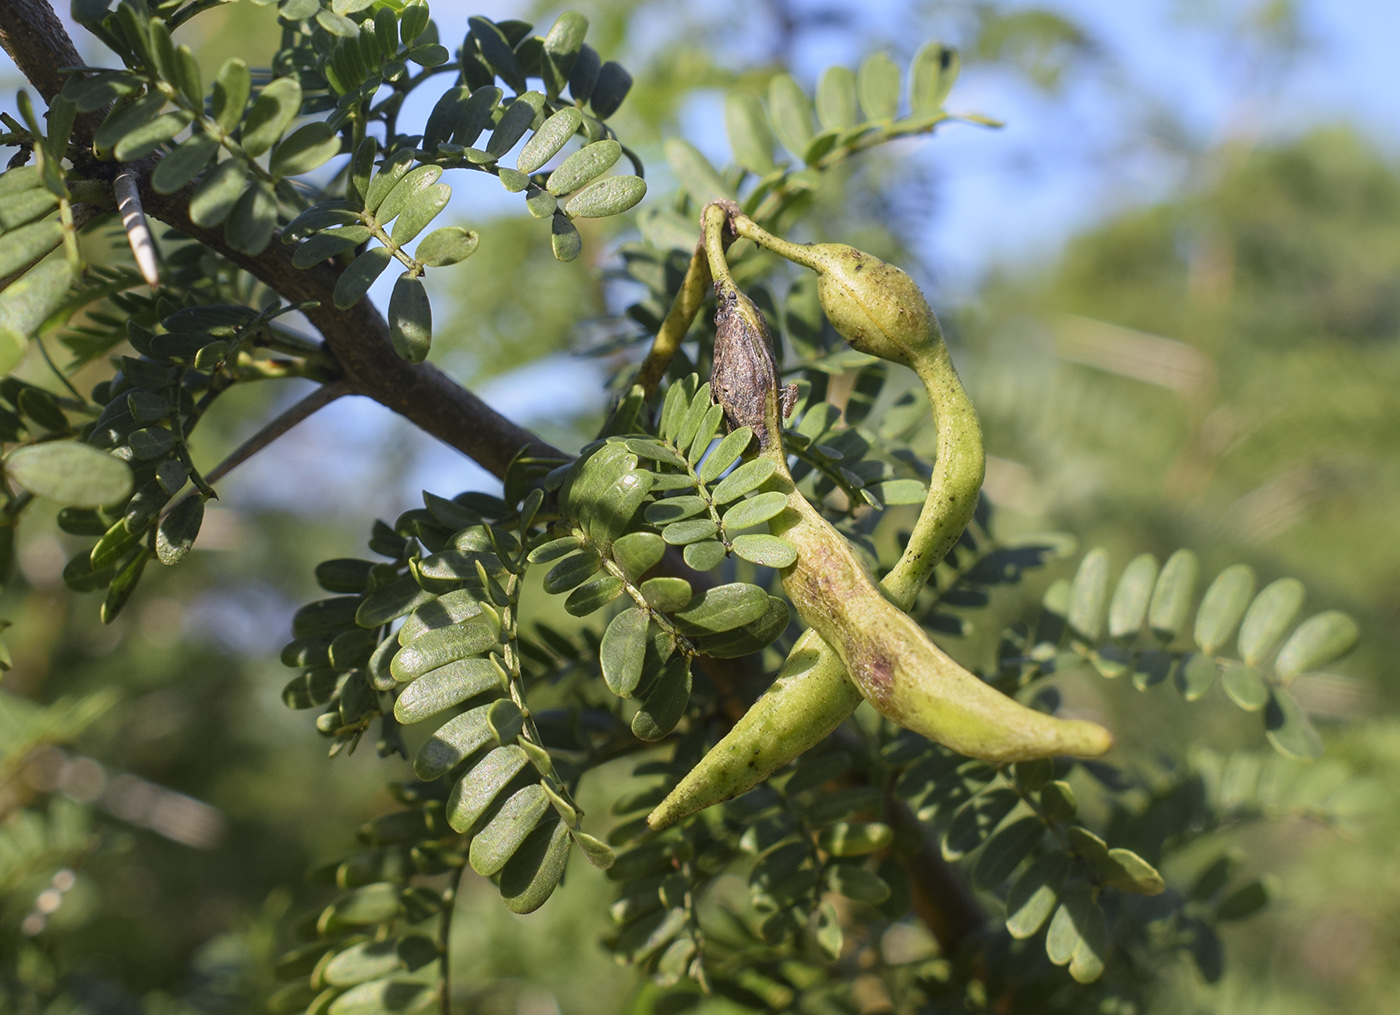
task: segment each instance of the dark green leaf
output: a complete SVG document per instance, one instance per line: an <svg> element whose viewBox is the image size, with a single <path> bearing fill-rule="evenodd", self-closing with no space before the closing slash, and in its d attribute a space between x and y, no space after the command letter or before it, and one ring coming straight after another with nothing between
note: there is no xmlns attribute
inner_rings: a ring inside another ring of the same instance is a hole
<svg viewBox="0 0 1400 1015"><path fill-rule="evenodd" d="M443 171L439 165L424 165L416 168L402 176L392 187L375 209L375 218L382 224L389 222L404 212L407 207L437 183ZM373 183L370 191L374 190Z"/></svg>
<svg viewBox="0 0 1400 1015"><path fill-rule="evenodd" d="M434 596L421 588L411 575L407 575L385 586L378 588L364 599L356 614L356 621L360 626L368 628L376 627L405 615L432 600ZM407 622L401 632L408 629Z"/></svg>
<svg viewBox="0 0 1400 1015"><path fill-rule="evenodd" d="M538 93L527 93L508 105L493 131L487 145L486 151L493 159L498 159L505 155L516 144L529 128L539 110L536 104L526 96L544 98Z"/></svg>
<svg viewBox="0 0 1400 1015"><path fill-rule="evenodd" d="M427 235L418 245L414 254L415 259L426 266L434 267L445 266L458 263L470 256L476 251L478 244L478 233L456 226L446 226L435 230Z"/></svg>
<svg viewBox="0 0 1400 1015"><path fill-rule="evenodd" d="M684 713L689 697L692 683L688 659L682 655L675 655L666 664L655 684L647 694L633 720L631 726L633 732L640 740L651 741L660 740L671 731Z"/></svg>
<svg viewBox="0 0 1400 1015"><path fill-rule="evenodd" d="M889 885L876 874L859 865L844 863L831 863L826 870L826 885L831 891L860 902L876 905L886 900L890 894Z"/></svg>
<svg viewBox="0 0 1400 1015"><path fill-rule="evenodd" d="M577 131L582 122L582 114L576 107L566 107L548 117L539 129L523 147L517 162L517 170L527 174L536 172L558 153Z"/></svg>
<svg viewBox="0 0 1400 1015"><path fill-rule="evenodd" d="M702 591L682 610L675 613L674 618L683 633L705 634L722 633L759 619L768 611L768 595L764 590L754 585L738 582L718 586Z"/></svg>
<svg viewBox="0 0 1400 1015"><path fill-rule="evenodd" d="M0 249L0 276L7 275L35 262L56 248L62 241L62 229L57 219L50 219L31 224L5 234Z"/></svg>
<svg viewBox="0 0 1400 1015"><path fill-rule="evenodd" d="M416 237L445 207L451 195L451 188L448 184L436 183L425 187L411 196L398 214L391 233L394 243L404 245ZM392 193L384 205L390 204L394 197Z"/></svg>
<svg viewBox="0 0 1400 1015"><path fill-rule="evenodd" d="M403 688L395 702L394 713L398 721L406 725L415 723L491 690L499 690L504 675L492 656L461 659L429 671Z"/></svg>
<svg viewBox="0 0 1400 1015"><path fill-rule="evenodd" d="M589 104L594 114L601 120L605 120L615 113L629 92L633 82L632 76L619 64L614 61L608 61L601 66L589 97Z"/></svg>
<svg viewBox="0 0 1400 1015"><path fill-rule="evenodd" d="M134 556L113 578L100 611L100 618L103 624L109 624L115 619L134 592L145 566L153 554L148 550L143 550Z"/></svg>
<svg viewBox="0 0 1400 1015"><path fill-rule="evenodd" d="M766 458L756 458L736 468L713 489L712 496L716 504L724 504L734 500L753 490L757 489L776 473L776 465Z"/></svg>
<svg viewBox="0 0 1400 1015"><path fill-rule="evenodd" d="M510 744L490 750L483 759L471 768L454 785L447 801L446 814L448 822L454 830L464 833L473 828L502 791L530 763L526 751L516 744Z"/></svg>
<svg viewBox="0 0 1400 1015"><path fill-rule="evenodd" d="M437 1001L437 992L433 985L418 980L398 979L383 979L357 985L330 1001L325 1015L380 1015L385 1012L404 1013L421 1012ZM321 11L317 18L318 22L331 12Z"/></svg>
<svg viewBox="0 0 1400 1015"><path fill-rule="evenodd" d="M401 648L392 660L391 673L401 682L413 680L438 667L483 653L498 644L498 636L493 626L484 621L430 631Z"/></svg>
<svg viewBox="0 0 1400 1015"><path fill-rule="evenodd" d="M539 908L548 898L562 877L572 839L567 826L562 821L551 824L546 822L534 830L502 870L499 885L503 900L508 909L516 913L529 913Z"/></svg>
<svg viewBox="0 0 1400 1015"><path fill-rule="evenodd" d="M1257 879L1236 890L1225 898L1216 909L1215 918L1218 922L1229 922L1244 919L1257 913L1269 903L1272 894L1267 882L1261 879Z"/></svg>
<svg viewBox="0 0 1400 1015"><path fill-rule="evenodd" d="M230 211L225 228L226 240L237 250L252 255L260 254L270 241L277 224L277 200L271 185L263 181L255 181L241 196Z"/></svg>
<svg viewBox="0 0 1400 1015"><path fill-rule="evenodd" d="M392 257L388 249L382 246L372 248L359 255L352 263L343 270L337 280L334 292L334 302L339 309L347 309L357 303L365 294L370 286L385 269Z"/></svg>
<svg viewBox="0 0 1400 1015"><path fill-rule="evenodd" d="M684 608L692 599L692 591L689 582L682 578L674 577L659 577L648 580L641 585L640 590L648 605L657 610L668 613Z"/></svg>
<svg viewBox="0 0 1400 1015"><path fill-rule="evenodd" d="M622 697L631 697L641 680L646 649L649 615L647 611L634 606L617 615L609 625L603 636L600 652L600 663L605 682L614 693Z"/></svg>
<svg viewBox="0 0 1400 1015"><path fill-rule="evenodd" d="M193 115L181 109L157 116L122 136L113 149L114 158L126 162L141 159L172 139L190 124Z"/></svg>
<svg viewBox="0 0 1400 1015"><path fill-rule="evenodd" d="M598 571L601 561L598 551L589 545L577 553L565 558L555 565L546 575L544 581L545 592L555 595L571 590L591 578Z"/></svg>
<svg viewBox="0 0 1400 1015"><path fill-rule="evenodd" d="M432 334L432 322L431 307L423 282L409 272L403 272L396 283L389 303L388 316L391 339L398 354L407 361L417 363L425 359L429 351Z"/></svg>
<svg viewBox="0 0 1400 1015"><path fill-rule="evenodd" d="M547 92L551 99L556 98L567 84L588 29L588 18L577 12L565 11L555 22L544 39L542 70Z"/></svg>
<svg viewBox="0 0 1400 1015"><path fill-rule="evenodd" d="M265 87L253 104L244 123L240 142L243 149L249 156L254 158L269 150L281 137L292 121L299 113L302 100L302 90L297 80L291 77L282 77L274 80Z"/></svg>
<svg viewBox="0 0 1400 1015"><path fill-rule="evenodd" d="M644 180L636 176L625 175L609 177L592 184L574 195L565 205L565 211L571 218L598 218L619 214L633 207L644 197L647 188Z"/></svg>
<svg viewBox="0 0 1400 1015"><path fill-rule="evenodd" d="M470 866L479 875L488 877L498 873L521 846L551 806L543 785L534 783L517 791L509 797L481 831L472 839L469 855Z"/></svg>
<svg viewBox="0 0 1400 1015"><path fill-rule="evenodd" d="M300 127L278 144L272 154L269 165L269 172L275 177L293 176L313 171L341 152L341 138L326 121L316 121Z"/></svg>
<svg viewBox="0 0 1400 1015"><path fill-rule="evenodd" d="M217 154L219 149L218 142L205 133L196 132L158 163L151 177L151 187L159 193L168 194L178 191L204 170Z"/></svg>
<svg viewBox="0 0 1400 1015"><path fill-rule="evenodd" d="M711 570L718 566L726 556L725 546L717 540L704 540L685 545L684 554L685 563L692 568L702 572Z"/></svg>
<svg viewBox="0 0 1400 1015"><path fill-rule="evenodd" d="M94 135L94 145L99 152L109 152L128 134L142 127L155 118L166 104L166 99L161 93L145 95L131 104L113 109Z"/></svg>
<svg viewBox="0 0 1400 1015"><path fill-rule="evenodd" d="M991 836L981 851L973 868L972 875L974 885L984 890L989 890L999 885L1013 874L1018 866L1027 858L1043 836L1045 829L1039 818L1029 816L1013 822Z"/></svg>
<svg viewBox="0 0 1400 1015"><path fill-rule="evenodd" d="M158 458L169 452L174 447L175 437L170 430L160 427L149 427L132 431L128 438L129 445L137 458L146 461Z"/></svg>
<svg viewBox="0 0 1400 1015"><path fill-rule="evenodd" d="M572 615L581 617L590 615L614 600L623 593L625 586L622 580L612 575L602 575L574 589L566 599L565 610Z"/></svg>
<svg viewBox="0 0 1400 1015"><path fill-rule="evenodd" d="M248 103L248 96L252 90L252 76L248 72L248 65L236 57L232 57L225 61L214 79L213 111L214 121L225 134L232 134L243 118L243 109Z"/></svg>
<svg viewBox="0 0 1400 1015"><path fill-rule="evenodd" d="M461 110L452 133L452 139L454 143L467 147L474 144L491 118L493 112L503 95L502 90L491 84L473 90Z"/></svg>
<svg viewBox="0 0 1400 1015"><path fill-rule="evenodd" d="M495 734L486 718L494 703L474 708L451 719L442 726L422 745L414 761L414 772L421 780L435 779L448 772L489 743L495 743ZM422 681L417 681L405 688L406 693ZM473 664L479 660L467 660Z"/></svg>
<svg viewBox="0 0 1400 1015"><path fill-rule="evenodd" d="M388 158L370 181L365 193L365 209L379 216L379 208L388 197L405 178L414 159L414 151L410 149L401 149ZM418 167L422 171L418 177L423 180L423 185L433 182L441 175L441 167ZM410 194L406 192L399 203L399 208ZM379 220L386 223L393 217L386 215ZM423 179L430 175L432 179Z"/></svg>
<svg viewBox="0 0 1400 1015"><path fill-rule="evenodd" d="M1019 797L1014 790L1007 788L996 788L980 794L967 801L955 812L943 839L942 850L945 859L955 860L971 852L983 843L1000 823L1018 805Z"/></svg>
<svg viewBox="0 0 1400 1015"><path fill-rule="evenodd" d="M191 199L189 210L191 220L197 225L208 227L219 225L228 217L243 190L247 177L245 162L238 159L229 159L219 164L203 178Z"/></svg>
<svg viewBox="0 0 1400 1015"><path fill-rule="evenodd" d="M581 252L582 240L577 228L564 214L556 212L551 219L551 240L552 252L556 259L565 262L575 260Z"/></svg>
<svg viewBox="0 0 1400 1015"><path fill-rule="evenodd" d="M183 500L162 519L157 527L156 552L161 563L167 565L178 563L191 549L200 529L204 513L204 497L198 494L193 494Z"/></svg>
<svg viewBox="0 0 1400 1015"><path fill-rule="evenodd" d="M511 46L497 25L482 17L473 17L468 19L471 35L479 44L482 54L498 76L518 94L525 90L525 75L521 70Z"/></svg>
<svg viewBox="0 0 1400 1015"><path fill-rule="evenodd" d="M611 552L614 559L627 575L634 582L659 562L665 553L665 542L658 534L646 532L627 533L613 543Z"/></svg>

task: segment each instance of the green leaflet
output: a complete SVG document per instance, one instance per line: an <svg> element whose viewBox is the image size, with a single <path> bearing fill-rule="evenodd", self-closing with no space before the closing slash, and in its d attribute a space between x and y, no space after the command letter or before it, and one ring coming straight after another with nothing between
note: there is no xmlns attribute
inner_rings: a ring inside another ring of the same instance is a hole
<svg viewBox="0 0 1400 1015"><path fill-rule="evenodd" d="M614 176L597 182L578 192L565 204L565 212L572 218L598 218L619 214L628 210L640 202L645 195L647 187L644 180L636 176Z"/></svg>
<svg viewBox="0 0 1400 1015"><path fill-rule="evenodd" d="M541 168L560 151L581 126L583 114L575 107L567 107L550 115L524 146L517 161L517 170L524 173L532 173Z"/></svg>
<svg viewBox="0 0 1400 1015"><path fill-rule="evenodd" d="M128 496L132 486L132 473L124 462L86 444L75 441L55 441L16 449L5 461L5 472L12 480L31 492L69 506L94 508L119 502Z"/></svg>
<svg viewBox="0 0 1400 1015"><path fill-rule="evenodd" d="M410 272L404 272L396 283L389 303L388 318L391 339L398 354L410 362L420 362L426 358L430 347L432 332L432 318L430 302L421 278L414 277Z"/></svg>
<svg viewBox="0 0 1400 1015"><path fill-rule="evenodd" d="M761 103L756 97L742 92L730 92L725 99L725 124L731 149L738 164L756 175L765 176L776 168L773 153L774 139Z"/></svg>
<svg viewBox="0 0 1400 1015"><path fill-rule="evenodd" d="M273 151L269 165L269 172L275 177L299 175L313 171L340 153L342 144L340 136L325 121L317 121L303 125L280 142Z"/></svg>
<svg viewBox="0 0 1400 1015"><path fill-rule="evenodd" d="M1205 593L1196 616L1195 637L1203 652L1214 655L1234 632L1244 615L1253 597L1256 585L1254 572L1248 565L1236 564L1221 572Z"/></svg>
<svg viewBox="0 0 1400 1015"><path fill-rule="evenodd" d="M609 625L603 637L599 656L603 677L610 690L621 697L631 697L641 680L648 639L649 615L645 610L635 607L618 614Z"/></svg>
<svg viewBox="0 0 1400 1015"><path fill-rule="evenodd" d="M816 98L816 109L820 126L824 129L845 129L855 126L858 121L856 78L854 72L844 67L831 67L824 72L819 83Z"/></svg>
<svg viewBox="0 0 1400 1015"><path fill-rule="evenodd" d="M789 74L778 74L770 80L768 97L773 126L778 139L788 151L801 160L815 133L812 106L806 94Z"/></svg>
<svg viewBox="0 0 1400 1015"><path fill-rule="evenodd" d="M570 193L603 174L619 160L622 154L621 144L614 140L608 139L589 144L569 156L547 179L546 188L549 193L560 196Z"/></svg>
<svg viewBox="0 0 1400 1015"><path fill-rule="evenodd" d="M363 297L371 285L387 266L392 257L387 248L381 246L372 248L359 255L350 265L343 270L337 280L334 292L334 302L339 309L346 309L358 302Z"/></svg>
<svg viewBox="0 0 1400 1015"><path fill-rule="evenodd" d="M857 73L857 88L859 100L867 119L876 121L892 119L895 115L900 95L900 70L890 57L881 51L870 55L863 60Z"/></svg>
<svg viewBox="0 0 1400 1015"><path fill-rule="evenodd" d="M250 157L257 157L270 149L283 135L286 129L300 111L303 91L295 78L276 78L259 94L243 123L240 142L243 149Z"/></svg>

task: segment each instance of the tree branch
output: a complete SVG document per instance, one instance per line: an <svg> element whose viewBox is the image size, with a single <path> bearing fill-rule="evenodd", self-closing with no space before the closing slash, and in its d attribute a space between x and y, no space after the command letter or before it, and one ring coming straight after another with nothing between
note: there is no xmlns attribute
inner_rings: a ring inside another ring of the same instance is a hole
<svg viewBox="0 0 1400 1015"><path fill-rule="evenodd" d="M203 244L261 280L289 302L317 302L305 315L322 336L342 375L319 393L321 399L341 390L370 397L471 458L500 478L520 447L542 457L568 456L488 407L478 397L429 364L408 364L393 349L386 320L367 298L347 310L336 309L332 298L338 271L327 262L305 271L292 264L292 247L282 245L278 236L264 252L252 257L226 245L222 229L197 226L187 215L193 184L169 196L156 193L148 183L159 156L128 164L99 161L90 154L75 157L75 169L88 177L111 181L123 169L135 173L146 212ZM47 0L0 0L0 44L48 103L61 89L65 76L59 68L81 64L81 58ZM966 889L925 837L919 852L907 861L916 912L949 951L977 935L983 926L983 916ZM643 367L639 380L655 384L685 332L669 319L664 338ZM689 271L677 314L693 313L706 290L698 271ZM704 659L705 667L725 698L737 692L735 673L721 661ZM88 148L101 113L76 122L72 142ZM912 814L905 815L926 835Z"/></svg>
<svg viewBox="0 0 1400 1015"><path fill-rule="evenodd" d="M207 483L212 484L223 478L236 467L286 433L302 421L348 392L343 380L316 386L318 387L262 427L239 446L203 478Z"/></svg>
<svg viewBox="0 0 1400 1015"><path fill-rule="evenodd" d="M375 400L470 457L499 478L520 447L545 457L565 457L563 453L486 405L478 397L430 364L408 364L393 350L386 320L367 298L347 310L336 309L332 296L338 271L327 262L305 271L291 263L292 248L281 244L278 236L261 255L249 256L226 245L222 228L202 228L189 219L188 208L194 185L170 195L157 194L148 184L157 156L126 166L89 157L75 159L77 170L88 175L112 180L121 168L132 170L140 182L140 196L147 213L219 253L263 282L289 302L314 301L320 305L304 312L337 362L349 391ZM47 0L0 0L0 44L48 103L62 88L64 77L58 68L80 64L82 60ZM74 131L74 144L90 141L91 124L78 123Z"/></svg>

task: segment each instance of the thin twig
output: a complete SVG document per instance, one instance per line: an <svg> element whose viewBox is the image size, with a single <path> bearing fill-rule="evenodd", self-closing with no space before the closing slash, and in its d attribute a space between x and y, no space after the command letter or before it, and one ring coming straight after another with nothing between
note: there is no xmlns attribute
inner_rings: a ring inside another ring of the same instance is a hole
<svg viewBox="0 0 1400 1015"><path fill-rule="evenodd" d="M206 482L211 484L220 480L236 467L286 433L302 421L340 397L351 392L348 386L343 380L321 385L266 424L205 475Z"/></svg>
<svg viewBox="0 0 1400 1015"><path fill-rule="evenodd" d="M35 343L38 347L43 358L55 375L76 399L86 404L86 401L63 372L56 365L48 352L44 342L42 336L35 336Z"/></svg>
<svg viewBox="0 0 1400 1015"><path fill-rule="evenodd" d="M669 366L708 293L711 281L710 270L702 244L697 242L684 278L667 315L656 335L646 358L639 368L631 385L641 385L647 398L652 395Z"/></svg>

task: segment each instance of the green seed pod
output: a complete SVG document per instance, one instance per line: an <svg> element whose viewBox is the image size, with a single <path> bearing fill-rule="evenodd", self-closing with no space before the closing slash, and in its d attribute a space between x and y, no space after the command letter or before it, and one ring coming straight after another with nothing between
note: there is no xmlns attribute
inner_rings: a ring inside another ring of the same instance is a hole
<svg viewBox="0 0 1400 1015"><path fill-rule="evenodd" d="M892 721L963 753L999 764L1058 755L1095 756L1113 745L1108 731L1090 722L1057 719L1028 708L995 690L945 655L905 611L972 516L984 468L980 426L949 359L940 331L921 293L904 272L840 244L803 247L774 238L732 209L706 209L706 248L720 298L715 361L725 383L713 386L732 423L751 426L760 436L760 455L776 464L774 481L787 496L787 508L770 522L770 530L797 549L798 559L782 571L784 587L809 629L798 641L773 686L647 819L652 828L662 828L699 809L742 793L828 735L859 703L855 690ZM727 211L737 232L819 272L823 306L839 330L857 349L911 366L925 383L939 431L938 459L928 498L903 557L878 588L845 540L796 489L787 470L776 403L777 377L760 317L740 312L748 303L735 288L723 260L719 217Z"/></svg>

